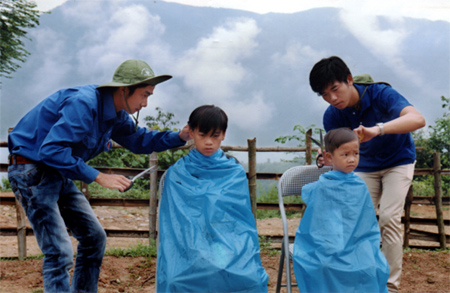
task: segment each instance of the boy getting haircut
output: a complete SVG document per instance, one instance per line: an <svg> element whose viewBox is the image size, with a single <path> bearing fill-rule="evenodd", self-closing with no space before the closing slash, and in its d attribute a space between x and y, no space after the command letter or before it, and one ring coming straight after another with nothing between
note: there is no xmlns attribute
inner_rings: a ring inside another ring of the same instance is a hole
<svg viewBox="0 0 450 293"><path fill-rule="evenodd" d="M220 108L216 106L212 105L204 105L195 109L191 114L189 118L188 124L191 130L194 130L198 128L199 131L206 134L213 130L212 133L216 133L216 130L220 130L226 132L227 127L228 123L228 118L225 112Z"/></svg>
<svg viewBox="0 0 450 293"><path fill-rule="evenodd" d="M302 190L302 198L307 207L295 237L293 261L294 271L300 292L387 292L387 282L389 275L388 263L379 248L380 242L380 232L368 189L363 180L352 172L358 163L359 155L359 141L357 135L348 128L339 128L329 131L325 136L326 156L329 156L333 164L333 170L321 175L318 181L305 185Z"/></svg>
<svg viewBox="0 0 450 293"><path fill-rule="evenodd" d="M259 242L254 216L251 211L250 199L246 174L242 166L232 157L227 157L220 147L226 131L228 120L224 110L212 105L203 105L194 110L190 116L188 124L196 147L167 170L160 202L159 225L160 242L157 263L157 292L267 292L268 276L261 264Z"/></svg>
<svg viewBox="0 0 450 293"><path fill-rule="evenodd" d="M356 140L358 141L358 138L356 134L351 130L347 128L340 128L327 132L324 138L325 147L325 151L328 152L332 153L343 144Z"/></svg>

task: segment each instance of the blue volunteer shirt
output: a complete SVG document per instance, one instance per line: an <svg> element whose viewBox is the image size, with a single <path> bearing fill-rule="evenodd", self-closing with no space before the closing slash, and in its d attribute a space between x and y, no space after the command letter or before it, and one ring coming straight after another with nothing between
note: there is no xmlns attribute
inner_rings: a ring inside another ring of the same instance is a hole
<svg viewBox="0 0 450 293"><path fill-rule="evenodd" d="M142 154L161 151L185 144L179 137L179 133L170 131L151 131L140 127L134 132L135 125L127 112L123 110L116 113L112 93L108 91L98 91L95 84L85 86L63 89L45 99L23 117L9 135L8 140L8 147L11 154L19 155L58 169L63 176L75 180L81 180L87 183L93 182L100 172L85 163L104 151L108 151L112 147L111 139L133 152Z"/></svg>
<svg viewBox="0 0 450 293"><path fill-rule="evenodd" d="M340 110L330 105L325 112L323 118L324 129L327 131L341 127L347 127L354 129L362 125L366 127L372 127L381 122L385 123L399 117L402 110L406 107L411 105L406 99L390 86L376 83L369 86L361 101L361 110L358 112L352 107L347 108ZM360 145L360 160L355 172L373 172L401 165L412 164L416 160L415 146L410 133L404 134L387 134L383 136L378 136ZM360 95L364 92L365 85L354 84Z"/></svg>

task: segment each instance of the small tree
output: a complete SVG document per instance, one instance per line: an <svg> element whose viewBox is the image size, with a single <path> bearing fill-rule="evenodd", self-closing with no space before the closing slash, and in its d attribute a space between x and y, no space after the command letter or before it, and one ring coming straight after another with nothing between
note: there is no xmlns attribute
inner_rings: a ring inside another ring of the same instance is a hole
<svg viewBox="0 0 450 293"><path fill-rule="evenodd" d="M416 168L433 168L433 153L437 152L441 153L441 169L450 169L450 99L443 96L441 96L442 106L446 110L441 118L439 118L435 121L435 125L428 125L429 130L427 134L424 130L414 132L413 135L416 147L422 147L425 149L417 151L417 159ZM416 187L421 187L425 190L430 190L432 193L434 181L431 176L419 176L414 179L415 186L414 185L415 190L419 190ZM450 196L450 180L449 176L442 176L442 188L444 192L444 195Z"/></svg>
<svg viewBox="0 0 450 293"><path fill-rule="evenodd" d="M179 121L173 121L174 114L170 112L163 112L160 107L156 107L158 114L156 117L152 116L148 116L143 119L148 122L146 124L148 128L163 131L168 130L179 131L175 126L179 124ZM158 158L158 164L161 169L166 169L173 165L177 160L185 155L190 151L187 150L166 150L157 154Z"/></svg>
<svg viewBox="0 0 450 293"><path fill-rule="evenodd" d="M26 29L39 25L40 12L35 9L37 5L35 3L24 0L2 0L0 3L0 34L1 38L0 47L0 77L11 78L11 74L21 67L17 62L26 62L26 57L31 54L24 48L23 38L32 39L26 37L27 33Z"/></svg>
<svg viewBox="0 0 450 293"><path fill-rule="evenodd" d="M317 134L317 139L321 129L316 127L315 124L311 124L306 128L300 125L295 125L293 129L294 132L299 132L296 134L284 136L281 136L275 139L275 142L283 144L285 144L285 143L293 140L298 142L297 146L302 147L306 146L306 134L307 130L311 129L313 130L313 134ZM304 157L300 156L296 156L293 160L284 160L282 161L288 162L292 162L301 163L304 161Z"/></svg>

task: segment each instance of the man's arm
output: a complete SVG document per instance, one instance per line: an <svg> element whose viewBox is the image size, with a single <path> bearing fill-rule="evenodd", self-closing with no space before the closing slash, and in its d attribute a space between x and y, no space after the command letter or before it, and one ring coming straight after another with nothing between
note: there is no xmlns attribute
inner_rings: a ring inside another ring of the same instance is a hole
<svg viewBox="0 0 450 293"><path fill-rule="evenodd" d="M406 106L401 112L399 117L383 124L384 134L402 134L411 132L421 128L425 126L425 120L423 116L412 106ZM365 127L362 125L357 128L353 131L360 137L364 136L360 142L366 142L379 135L381 135L381 129L378 125L371 127Z"/></svg>

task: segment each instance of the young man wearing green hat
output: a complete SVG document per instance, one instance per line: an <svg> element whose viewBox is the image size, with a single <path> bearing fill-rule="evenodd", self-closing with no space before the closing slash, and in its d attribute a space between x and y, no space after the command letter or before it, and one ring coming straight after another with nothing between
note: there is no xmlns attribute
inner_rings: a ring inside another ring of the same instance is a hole
<svg viewBox="0 0 450 293"><path fill-rule="evenodd" d="M85 163L102 152L111 149L111 139L135 153L148 153L161 151L183 145L190 138L187 125L180 132L164 131L150 131L145 128L137 127L137 118L133 121L130 116L147 106L149 96L153 94L156 85L171 78L170 75L155 76L150 66L141 60L127 60L118 67L113 77L113 81L99 86L91 85L62 89L45 99L24 116L9 135L8 146L10 154L9 179L16 197L21 203L33 228L38 243L44 255L43 268L44 288L45 292L97 292L99 274L106 243L106 234L84 195L78 190L72 180L79 180L89 183L94 181L107 188L123 191L130 186L131 182L128 178L120 175L102 173ZM73 249L67 228L79 242L71 286L69 271L73 264Z"/></svg>

